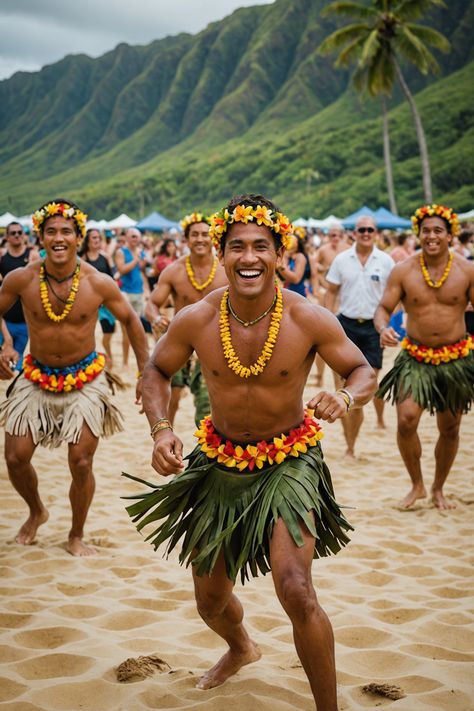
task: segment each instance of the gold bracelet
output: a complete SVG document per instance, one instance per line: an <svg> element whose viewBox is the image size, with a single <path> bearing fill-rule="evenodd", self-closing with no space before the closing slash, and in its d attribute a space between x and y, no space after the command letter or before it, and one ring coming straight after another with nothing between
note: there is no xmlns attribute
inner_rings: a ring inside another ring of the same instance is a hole
<svg viewBox="0 0 474 711"><path fill-rule="evenodd" d="M137 370L136 375L136 379L140 379L143 375L143 372L139 370Z"/></svg>
<svg viewBox="0 0 474 711"><path fill-rule="evenodd" d="M354 399L351 393L347 390L343 388L336 390L336 393L341 395L343 398L347 408L348 412L354 404Z"/></svg>
<svg viewBox="0 0 474 711"><path fill-rule="evenodd" d="M150 434L153 440L157 432L162 430L167 429L173 430L170 421L166 418L159 418L153 425L151 428Z"/></svg>

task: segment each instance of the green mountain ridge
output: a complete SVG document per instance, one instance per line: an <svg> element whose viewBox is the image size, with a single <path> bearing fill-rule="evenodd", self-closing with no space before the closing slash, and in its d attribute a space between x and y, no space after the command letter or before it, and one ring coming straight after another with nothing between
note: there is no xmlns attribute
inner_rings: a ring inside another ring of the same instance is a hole
<svg viewBox="0 0 474 711"><path fill-rule="evenodd" d="M181 34L137 48L122 44L96 60L82 55L71 56L34 74L19 73L0 83L0 209L20 213L30 211L43 201L59 194L75 199L92 215L109 217L122 209L137 217L155 208L173 218L193 208L214 209L239 192L256 191L271 195L293 218L300 214L345 214L363 203L387 204L378 103L357 97L348 83L348 73L334 70L331 59L319 57L316 50L323 38L336 27L333 20L320 17L323 0L278 0L273 4L239 9L223 21L212 23L196 36ZM466 157L473 149L473 93L471 89L474 64L468 24L474 15L474 0L461 0L452 12L439 10L431 22L456 43L451 54L441 58L443 77L429 80L408 72L409 85L420 90L417 99L429 141L435 197L461 210L471 208L474 197L473 169ZM422 201L421 177L415 133L407 106L395 95L390 114L395 183L400 211L408 211ZM15 100L16 116L8 109Z"/></svg>

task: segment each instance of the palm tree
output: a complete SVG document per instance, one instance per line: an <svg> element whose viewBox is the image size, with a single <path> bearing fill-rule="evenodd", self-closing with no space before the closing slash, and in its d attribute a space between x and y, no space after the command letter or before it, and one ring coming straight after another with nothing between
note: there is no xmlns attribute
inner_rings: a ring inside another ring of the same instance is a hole
<svg viewBox="0 0 474 711"><path fill-rule="evenodd" d="M427 202L432 203L431 176L426 138L419 113L400 66L400 60L405 60L414 65L423 74L439 72L439 65L427 45L445 52L450 50L450 43L441 33L433 29L413 22L434 6L445 6L443 0L371 0L370 5L351 1L334 1L322 11L326 14L333 12L353 18L356 22L337 30L324 40L319 49L320 54L328 54L343 48L336 61L336 66L346 66L355 61L356 67L353 77L357 90L366 90L371 96L380 96L384 136L384 155L391 210L395 202L391 167L386 97L391 96L395 79L399 82L411 109L418 140L422 168L424 195Z"/></svg>

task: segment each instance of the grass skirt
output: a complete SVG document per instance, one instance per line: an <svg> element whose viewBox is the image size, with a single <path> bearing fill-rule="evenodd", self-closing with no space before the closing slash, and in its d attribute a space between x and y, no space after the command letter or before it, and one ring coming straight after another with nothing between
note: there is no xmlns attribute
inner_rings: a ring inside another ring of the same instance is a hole
<svg viewBox="0 0 474 711"><path fill-rule="evenodd" d="M30 432L34 443L53 448L58 447L61 443L76 444L86 423L95 437L109 436L123 429L121 421L122 416L119 410L111 401L108 377L104 370L97 378L87 384L80 390L75 390L65 393L53 393L44 390L21 374L8 390L7 398L0 404L0 423L10 435L25 436Z"/></svg>
<svg viewBox="0 0 474 711"><path fill-rule="evenodd" d="M454 415L460 411L466 413L470 410L474 397L474 351L470 352L468 356L437 365L421 363L411 356L406 350L402 350L398 355L391 370L382 378L376 397L391 399L393 403L399 403L410 397L422 408L433 414L437 411L445 411L449 409Z"/></svg>
<svg viewBox="0 0 474 711"><path fill-rule="evenodd" d="M123 498L138 500L126 509L139 530L152 522L163 521L146 537L156 549L166 540L168 554L184 535L179 559L180 563L193 564L198 575L211 574L222 547L228 578L234 582L239 572L242 581L270 571L269 545L274 525L279 518L283 519L296 545L303 546L300 526L303 522L315 538L314 559L338 552L349 540L345 532L353 529L343 516L335 499L329 470L323 459L322 449L318 445L297 457L289 457L283 462L252 473L244 473L218 465L215 460L208 458L198 446L189 456L189 468L165 485L154 485L130 475L124 475L150 487L152 491ZM314 523L311 511L316 515Z"/></svg>

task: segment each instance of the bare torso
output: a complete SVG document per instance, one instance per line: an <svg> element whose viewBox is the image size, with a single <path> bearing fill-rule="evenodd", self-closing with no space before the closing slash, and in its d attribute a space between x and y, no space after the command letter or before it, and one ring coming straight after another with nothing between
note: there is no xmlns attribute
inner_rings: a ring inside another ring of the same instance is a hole
<svg viewBox="0 0 474 711"><path fill-rule="evenodd" d="M175 313L179 312L184 307L197 302L214 290L227 284L227 278L222 266L218 264L215 276L211 284L201 291L196 289L192 284L188 276L186 269L186 257L183 256L164 269L161 275L157 287L157 291L159 294L160 283L169 285L171 290L171 296L173 300ZM198 284L202 284L208 279L214 258L213 256L207 263L202 266L193 265L194 277Z"/></svg>
<svg viewBox="0 0 474 711"><path fill-rule="evenodd" d="M82 261L81 266L79 287L73 307L65 319L58 323L51 321L44 310L39 293L39 278L40 262L35 262L20 270L16 270L17 285L29 331L30 343L30 351L34 358L44 364L54 367L60 367L78 362L95 349L95 327L97 320L98 308L104 299L103 289L104 279L111 280L108 276L100 274L97 270ZM54 290L63 300L67 299L71 286L71 279L63 284L52 282ZM54 313L59 314L64 310L64 304L49 291L49 298Z"/></svg>
<svg viewBox="0 0 474 711"><path fill-rule="evenodd" d="M410 337L428 346L435 347L456 342L464 336L466 331L464 317L464 313L469 300L470 279L469 275L472 265L461 257L454 255L451 271L442 287L437 289L428 286L425 281L421 269L418 254L412 256L399 265L402 294L402 302L407 313L407 332Z"/></svg>

